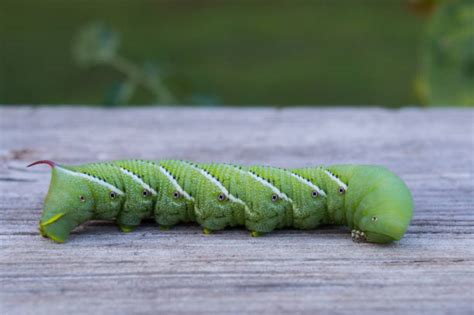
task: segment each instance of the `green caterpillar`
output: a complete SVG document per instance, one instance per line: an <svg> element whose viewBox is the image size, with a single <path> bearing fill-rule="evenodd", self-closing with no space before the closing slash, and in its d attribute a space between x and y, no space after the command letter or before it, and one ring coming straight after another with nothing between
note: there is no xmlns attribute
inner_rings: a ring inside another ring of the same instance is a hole
<svg viewBox="0 0 474 315"><path fill-rule="evenodd" d="M52 167L52 177L40 223L40 231L42 235L60 243L64 242L74 228L91 219L115 220L123 232L132 232L143 219L152 218L162 227L167 228L182 222L196 222L201 225L206 233L234 226L244 226L251 231L251 236L257 236L279 228L292 227L299 229L313 229L322 224L345 225L352 229L352 240L380 243L386 243L401 239L405 233L412 217L413 203L410 191L401 179L383 167L376 166L342 165L293 169L287 169L264 166L251 166L245 167L229 164L201 164L177 160L146 161L142 160L128 160L69 166L60 165L48 160L41 160L28 165L47 164Z"/></svg>

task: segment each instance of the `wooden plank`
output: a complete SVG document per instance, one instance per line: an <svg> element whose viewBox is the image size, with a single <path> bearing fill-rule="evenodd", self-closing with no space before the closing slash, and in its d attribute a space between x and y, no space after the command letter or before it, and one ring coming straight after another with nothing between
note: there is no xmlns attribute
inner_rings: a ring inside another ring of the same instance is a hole
<svg viewBox="0 0 474 315"><path fill-rule="evenodd" d="M0 107L0 314L103 313L224 313L286 313L291 312L318 313L383 313L474 314L474 280L473 133L474 111L457 109L422 110L418 109L391 110L373 109L238 109L144 108L122 109L24 107L18 108ZM164 233L149 222L132 234L121 234L114 225L106 222L95 222L78 229L66 244L58 245L40 237L37 228L42 202L48 187L49 172L46 166L25 170L25 164L38 159L52 159L66 164L121 158L180 158L201 161L229 161L246 164L259 163L288 167L341 163L371 163L385 165L400 175L412 190L415 201L415 215L406 237L397 243L385 246L353 243L346 229L326 227L315 231L282 230L262 238L250 238L246 231L235 229L205 236L196 225L182 225Z"/></svg>

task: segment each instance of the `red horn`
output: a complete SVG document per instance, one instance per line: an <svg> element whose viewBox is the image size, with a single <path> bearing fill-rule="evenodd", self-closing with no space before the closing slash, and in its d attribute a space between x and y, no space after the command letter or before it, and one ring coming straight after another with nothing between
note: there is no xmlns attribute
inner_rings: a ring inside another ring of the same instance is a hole
<svg viewBox="0 0 474 315"><path fill-rule="evenodd" d="M27 166L28 167L29 167L40 164L45 164L49 165L52 169L53 168L57 165L56 164L54 161L48 160L41 160L34 162Z"/></svg>

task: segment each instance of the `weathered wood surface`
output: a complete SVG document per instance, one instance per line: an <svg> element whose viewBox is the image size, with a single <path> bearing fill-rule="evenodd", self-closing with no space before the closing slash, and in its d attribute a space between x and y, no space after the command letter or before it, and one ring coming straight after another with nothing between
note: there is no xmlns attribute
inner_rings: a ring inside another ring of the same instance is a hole
<svg viewBox="0 0 474 315"><path fill-rule="evenodd" d="M198 313L249 312L253 314L295 312L318 313L380 313L473 314L474 308L473 110L462 110L300 109L147 109L26 108L0 108L0 249L0 314L111 313L169 313L192 312ZM145 159L178 158L200 161L231 161L241 163L261 163L289 167L338 163L373 163L386 165L401 176L413 191L416 207L414 219L405 238L398 243L386 246L353 243L346 229L329 227L314 231L282 230L262 238L250 238L247 231L236 229L205 236L197 226L180 226L163 233L150 222L131 234L123 234L111 223L92 223L76 231L66 244L59 245L39 236L37 226L49 179L48 167L25 168L26 164L38 159L52 159L66 164L119 158L141 158Z"/></svg>

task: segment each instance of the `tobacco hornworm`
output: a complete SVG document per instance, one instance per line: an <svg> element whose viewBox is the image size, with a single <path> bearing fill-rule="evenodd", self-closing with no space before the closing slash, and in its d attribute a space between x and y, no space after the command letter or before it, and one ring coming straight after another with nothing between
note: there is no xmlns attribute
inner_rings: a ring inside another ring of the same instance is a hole
<svg viewBox="0 0 474 315"><path fill-rule="evenodd" d="M41 160L28 165L47 164L52 167L52 177L40 223L40 234L57 242L64 242L75 227L91 219L115 220L123 232L132 232L144 219L153 218L161 227L169 227L182 222L198 222L207 233L233 226L245 226L254 237L278 228L291 227L299 229L313 229L322 224L347 225L352 231L352 240L385 243L401 239L408 228L413 213L413 203L410 191L401 179L383 167L366 165L342 165L287 169L265 166L241 166L229 164L201 164L178 160L147 161L143 160L127 160L70 166L60 165L48 160Z"/></svg>

